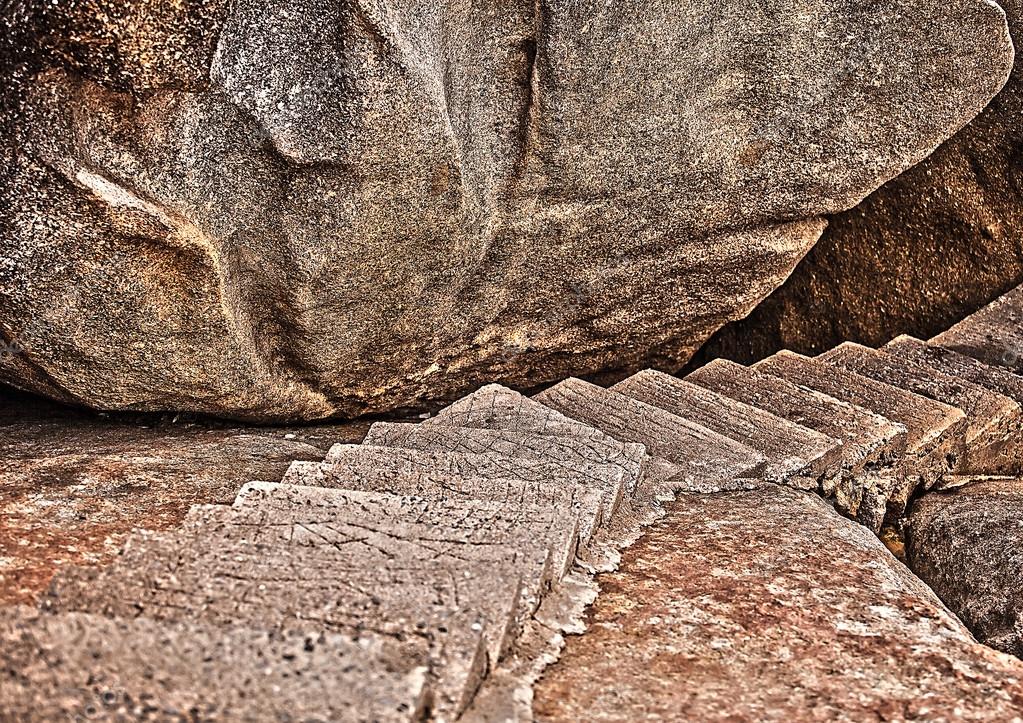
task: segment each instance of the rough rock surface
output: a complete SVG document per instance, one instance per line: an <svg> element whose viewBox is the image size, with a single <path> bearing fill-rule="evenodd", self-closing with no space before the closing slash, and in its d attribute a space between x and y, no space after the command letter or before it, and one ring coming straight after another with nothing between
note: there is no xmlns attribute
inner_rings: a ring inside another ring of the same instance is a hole
<svg viewBox="0 0 1023 723"><path fill-rule="evenodd" d="M980 479L950 492L928 494L916 502L911 512L907 538L907 558L911 567L970 628L980 641L1009 653L1023 657L1023 540L1023 480L1003 479Z"/></svg>
<svg viewBox="0 0 1023 723"><path fill-rule="evenodd" d="M746 363L786 347L804 353L817 353L848 339L875 347L904 332L927 339L1023 281L1023 238L1016 232L1023 224L1023 125L1018 121L1023 110L1023 63L1017 63L1006 86L980 115L924 161L882 187L853 209L830 219L827 231L786 283L765 300L749 317L722 329L698 355L697 362L723 356ZM1016 47L1023 47L1023 4L1018 0L997 0L1007 15Z"/></svg>
<svg viewBox="0 0 1023 723"><path fill-rule="evenodd" d="M591 610L586 635L569 638L565 654L547 673L535 692L536 717L545 721L608 720L778 721L844 720L1023 721L1023 663L977 643L925 585L896 560L868 530L841 517L814 495L771 485L756 491L682 496L667 518L624 554L621 571L601 577L602 592Z"/></svg>
<svg viewBox="0 0 1023 723"><path fill-rule="evenodd" d="M135 418L128 422L62 408L16 395L0 402L0 593L0 604L31 601L46 585L56 568L70 563L101 564L116 554L127 533L134 527L161 529L177 526L192 503L230 503L241 485L252 479L280 479L293 460L321 460L331 445L340 440L358 441L365 432L367 424L297 428L243 428L185 420Z"/></svg>
<svg viewBox="0 0 1023 723"><path fill-rule="evenodd" d="M916 163L981 110L1004 83L1013 56L1003 13L986 0L894 0L883 5L844 0L691 3L515 1L470 8L460 3L289 2L256 0L165 3L19 0L3 5L0 135L0 333L9 353L0 357L0 380L105 409L182 409L251 419L314 418L389 409L463 393L484 377L525 386L614 365L638 367L655 356L683 357L720 325L745 314L780 282L819 237L826 216L850 208L878 186Z"/></svg>

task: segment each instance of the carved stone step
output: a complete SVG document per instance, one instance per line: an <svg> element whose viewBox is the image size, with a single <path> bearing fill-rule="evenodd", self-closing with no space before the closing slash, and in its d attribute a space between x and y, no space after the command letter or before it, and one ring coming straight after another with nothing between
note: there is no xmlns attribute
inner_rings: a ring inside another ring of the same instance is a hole
<svg viewBox="0 0 1023 723"><path fill-rule="evenodd" d="M990 365L971 357L940 346L935 345L907 335L902 335L892 340L882 348L885 352L934 369L939 372L963 379L1009 397L1023 405L1023 377L1002 367Z"/></svg>
<svg viewBox="0 0 1023 723"><path fill-rule="evenodd" d="M570 418L530 398L501 385L491 384L451 404L423 423L427 425L435 425L502 430L606 441L614 439L597 428Z"/></svg>
<svg viewBox="0 0 1023 723"><path fill-rule="evenodd" d="M0 694L4 720L312 720L404 722L421 720L427 700L426 663L398 652L388 640L367 634L357 638L318 632L274 634L241 627L223 627L192 622L165 623L144 619L112 619L81 613L51 615L24 608L0 609Z"/></svg>
<svg viewBox="0 0 1023 723"><path fill-rule="evenodd" d="M498 479L511 479L585 489L607 490L603 510L600 505L589 514L585 512L579 517L580 531L585 543L600 523L606 510L614 508L624 486L624 476L619 468L596 464L570 464L565 462L509 456L476 454L365 445L336 445L329 450L325 464L337 467L339 473L354 472L385 471L405 473L425 472ZM282 481L292 483L295 479L289 472Z"/></svg>
<svg viewBox="0 0 1023 723"><path fill-rule="evenodd" d="M378 554L366 561L299 544L229 544L222 538L197 536L192 533L149 533L136 531L119 562L103 570L72 568L57 575L42 605L55 612L80 611L121 618L144 617L166 621L198 621L221 625L243 624L273 631L309 630L358 635L368 631L391 638L402 645L403 655L429 661L438 708L453 717L470 703L485 674L492 651L502 648L514 631L521 598L518 580L494 565L401 563L396 561L380 563Z"/></svg>
<svg viewBox="0 0 1023 723"><path fill-rule="evenodd" d="M611 390L683 417L755 449L767 458L764 475L770 481L787 483L791 485L815 490L822 481L831 480L840 473L841 442L772 414L679 378L652 369L638 373L613 386Z"/></svg>
<svg viewBox="0 0 1023 723"><path fill-rule="evenodd" d="M391 494L251 481L241 488L233 508L265 514L264 528L292 543L311 545L368 545L365 555L377 554L404 563L422 560L499 562L532 561L540 575L538 582L553 584L562 578L573 564L578 541L578 520L570 511L522 504L511 505L476 499L435 499ZM593 498L588 514L596 515L599 499Z"/></svg>
<svg viewBox="0 0 1023 723"><path fill-rule="evenodd" d="M369 445L517 457L566 463L578 468L580 474L585 474L594 463L618 469L628 493L633 493L642 474L646 454L643 445L622 443L609 438L601 440L547 435L532 433L435 425L378 422L371 427L363 443ZM602 473L593 478L594 485L612 497L618 497L620 483L608 489L608 475Z"/></svg>
<svg viewBox="0 0 1023 723"><path fill-rule="evenodd" d="M899 466L900 486L888 501L892 514L902 514L913 490L919 486L930 487L945 474L949 473L963 453L966 422L964 413L958 409L820 361L789 352L781 352L757 363L754 368L872 411L907 428L907 450ZM883 500L869 501L865 498L863 502L883 510Z"/></svg>
<svg viewBox="0 0 1023 723"><path fill-rule="evenodd" d="M932 344L946 348L974 358L987 364L1006 368L1016 373L1023 373L1023 285L1010 291L990 304L930 340Z"/></svg>
<svg viewBox="0 0 1023 723"><path fill-rule="evenodd" d="M677 489L704 491L727 487L733 479L757 477L763 473L767 460L761 453L707 428L659 408L577 379L568 379L537 395L535 399L569 417L594 426L620 441L641 443L646 446L648 454L668 460L680 469L673 483Z"/></svg>
<svg viewBox="0 0 1023 723"><path fill-rule="evenodd" d="M966 415L965 455L955 471L963 473L995 473L1019 468L1023 450L1020 445L1023 438L1023 409L1013 399L960 378L949 376L934 369L900 357L852 343L845 343L818 358L846 369L961 409Z"/></svg>
<svg viewBox="0 0 1023 723"><path fill-rule="evenodd" d="M622 494L605 504L605 494L579 484L500 478L491 478L429 472L411 472L312 462L294 462L288 469L285 478L289 484L308 486L390 493L400 495L456 500L463 499L487 500L508 505L533 505L559 510L563 513L570 511L580 520L580 542L588 542L595 528L600 528L608 522L606 511L615 512Z"/></svg>
<svg viewBox="0 0 1023 723"><path fill-rule="evenodd" d="M865 470L889 466L900 458L906 447L906 431L905 427L867 410L769 374L725 360L718 359L692 372L685 379L694 383L842 441L841 456L843 475L833 491L825 489L840 511L856 517L862 498L862 487L857 479Z"/></svg>

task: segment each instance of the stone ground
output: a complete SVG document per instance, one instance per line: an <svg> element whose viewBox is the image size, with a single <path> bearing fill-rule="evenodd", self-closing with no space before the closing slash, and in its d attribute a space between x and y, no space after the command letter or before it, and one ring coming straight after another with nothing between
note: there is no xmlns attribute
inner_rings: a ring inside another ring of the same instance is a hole
<svg viewBox="0 0 1023 723"><path fill-rule="evenodd" d="M293 460L321 460L331 445L343 441L359 442L369 426L369 422L311 427L241 427L215 421L171 416L111 417L65 407L25 395L0 390L0 574L0 605L33 602L59 567L71 564L99 565L115 556L128 533L137 526L155 530L177 528L192 504L233 502L239 486L252 479L279 480Z"/></svg>

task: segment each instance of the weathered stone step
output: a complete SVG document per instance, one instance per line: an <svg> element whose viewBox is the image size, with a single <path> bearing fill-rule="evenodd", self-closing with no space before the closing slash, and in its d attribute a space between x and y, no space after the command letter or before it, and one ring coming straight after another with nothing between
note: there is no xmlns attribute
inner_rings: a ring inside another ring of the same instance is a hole
<svg viewBox="0 0 1023 723"><path fill-rule="evenodd" d="M901 357L851 343L845 343L817 358L846 369L961 409L966 415L965 450L956 471L963 473L995 473L1007 468L1018 468L1022 450L1019 444L1023 438L1023 410L1017 402L1008 397L960 378L950 376Z"/></svg>
<svg viewBox="0 0 1023 723"><path fill-rule="evenodd" d="M1023 373L1023 285L1010 291L949 329L931 339L931 343L971 357L990 365L1006 368L1016 373Z"/></svg>
<svg viewBox="0 0 1023 723"><path fill-rule="evenodd" d="M885 352L934 369L939 372L968 381L1009 397L1023 405L1023 377L1002 367L990 365L971 357L940 346L935 345L907 335L902 335L892 340L882 348Z"/></svg>
<svg viewBox="0 0 1023 723"><path fill-rule="evenodd" d="M894 515L901 515L912 491L918 486L929 487L952 469L963 453L966 420L963 411L950 406L840 368L822 361L783 351L754 365L755 369L781 377L789 381L870 410L907 428L907 451L900 465L900 486L886 503ZM878 497L870 501L865 497L861 505L870 505L874 511L871 515L881 515L886 502Z"/></svg>
<svg viewBox="0 0 1023 723"><path fill-rule="evenodd" d="M842 441L841 460L843 475L833 491L825 488L826 495L833 496L837 508L844 513L857 516L863 495L862 484L858 478L868 469L890 466L901 457L906 447L906 428L870 411L808 388L796 385L782 378L725 360L718 359L690 373L687 380L747 404L764 409L782 418Z"/></svg>
<svg viewBox="0 0 1023 723"><path fill-rule="evenodd" d="M575 438L524 432L419 424L380 422L373 424L363 442L368 445L516 457L557 462L578 466L580 473L584 475L593 463L615 468L621 471L621 481L630 494L634 492L642 473L646 455L644 445L623 443L612 439ZM605 473L594 477L594 484L613 499L618 497L622 486L619 482L609 488L605 486L609 480Z"/></svg>
<svg viewBox="0 0 1023 723"><path fill-rule="evenodd" d="M495 564L526 559L538 567L540 583L554 584L571 569L578 543L579 520L568 510L521 504L509 505L485 500L424 498L383 493L251 481L242 487L232 508L266 514L260 530L270 532L270 538L314 546L368 546L364 553L409 564L419 559L431 559L444 562L477 561ZM596 516L600 500L594 497L585 513Z"/></svg>
<svg viewBox="0 0 1023 723"><path fill-rule="evenodd" d="M692 383L655 370L646 370L638 373L613 386L611 390L685 418L757 450L768 459L763 473L767 480L813 489L840 474L841 442L750 405L746 404Z"/></svg>
<svg viewBox="0 0 1023 723"><path fill-rule="evenodd" d="M624 476L621 470L612 466L589 463L575 463L546 459L535 459L506 455L465 453L365 445L336 445L329 450L324 464L336 466L340 473L378 470L405 473L425 472L498 479L512 479L606 491L604 511L615 508L624 486ZM580 532L585 543L605 515L599 507L593 515L583 514L580 518ZM297 481L289 469L283 481L288 484Z"/></svg>
<svg viewBox="0 0 1023 723"><path fill-rule="evenodd" d="M432 418L425 420L422 424L487 429L493 429L604 441L618 441L597 428L573 419L532 399L501 385L491 384L451 404Z"/></svg>
<svg viewBox="0 0 1023 723"><path fill-rule="evenodd" d="M285 478L289 484L326 488L360 490L430 498L487 500L508 505L533 505L558 510L565 514L570 511L580 522L580 541L587 543L595 530L607 524L606 510L613 514L622 495L606 504L604 494L579 484L500 478L478 477L444 473L424 472L407 472L384 469L311 462L294 462L288 469Z"/></svg>
<svg viewBox="0 0 1023 723"><path fill-rule="evenodd" d="M724 488L734 479L756 477L763 473L767 460L761 453L714 431L654 406L577 379L568 379L537 395L535 399L569 417L593 426L621 441L645 444L648 453L677 465L679 471L673 482L675 488L702 491Z"/></svg>
<svg viewBox="0 0 1023 723"><path fill-rule="evenodd" d="M103 570L72 568L56 575L42 606L53 612L82 611L121 619L140 616L163 621L198 621L221 625L243 624L273 631L312 630L355 635L368 632L386 636L401 644L405 655L430 662L436 708L450 718L467 707L487 672L491 651L502 648L514 632L522 597L518 578L491 564L449 566L442 563L380 561L380 554L362 560L335 547L333 552L298 544L228 544L224 539L186 533L156 533L136 531L118 562Z"/></svg>
<svg viewBox="0 0 1023 723"><path fill-rule="evenodd" d="M401 653L387 640L367 634L357 638L319 632L271 633L240 627L223 627L192 622L165 623L144 619L113 619L81 613L50 615L26 608L0 609L0 717L9 721L107 720L111 721L164 720L311 720L404 722L421 720L428 698L425 662Z"/></svg>
<svg viewBox="0 0 1023 723"><path fill-rule="evenodd" d="M955 489L925 495L915 501L910 512L907 536L907 561L913 571L937 593L950 609L962 619L981 642L1007 653L1023 658L1023 498L1023 480L1016 478L988 478L957 479Z"/></svg>
<svg viewBox="0 0 1023 723"><path fill-rule="evenodd" d="M561 660L544 674L535 693L536 718L549 721L593 720L595 710L618 721L864 721L869 720L1018 721L1023 713L1023 663L977 643L927 586L896 560L869 530L841 517L815 495L767 484L757 491L681 496L667 517L626 552L620 571L610 574L590 613L587 634L569 638Z"/></svg>

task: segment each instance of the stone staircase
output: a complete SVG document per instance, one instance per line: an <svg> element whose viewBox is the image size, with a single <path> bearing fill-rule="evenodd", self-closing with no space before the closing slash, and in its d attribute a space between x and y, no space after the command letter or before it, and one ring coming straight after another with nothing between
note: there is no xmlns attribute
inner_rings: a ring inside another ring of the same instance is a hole
<svg viewBox="0 0 1023 723"><path fill-rule="evenodd" d="M1023 472L1023 358L1023 286L929 342L901 336L878 351L848 343L813 359L784 351L751 367L716 360L683 379L645 370L607 389L569 378L531 398L496 385L486 386L420 424L376 423L362 445L336 445L322 463L295 462L281 482L250 482L242 487L233 506L195 506L176 532L135 531L114 564L103 569L71 568L59 573L38 609L18 607L0 611L0 712L5 720L49 720L81 715L110 720L161 719L402 721L528 717L530 686L558 653L564 632L578 632L581 612L596 596L595 573L615 568L619 553L676 493L705 494L778 485L815 493L898 548L904 514L914 495L951 484L961 475Z"/></svg>

